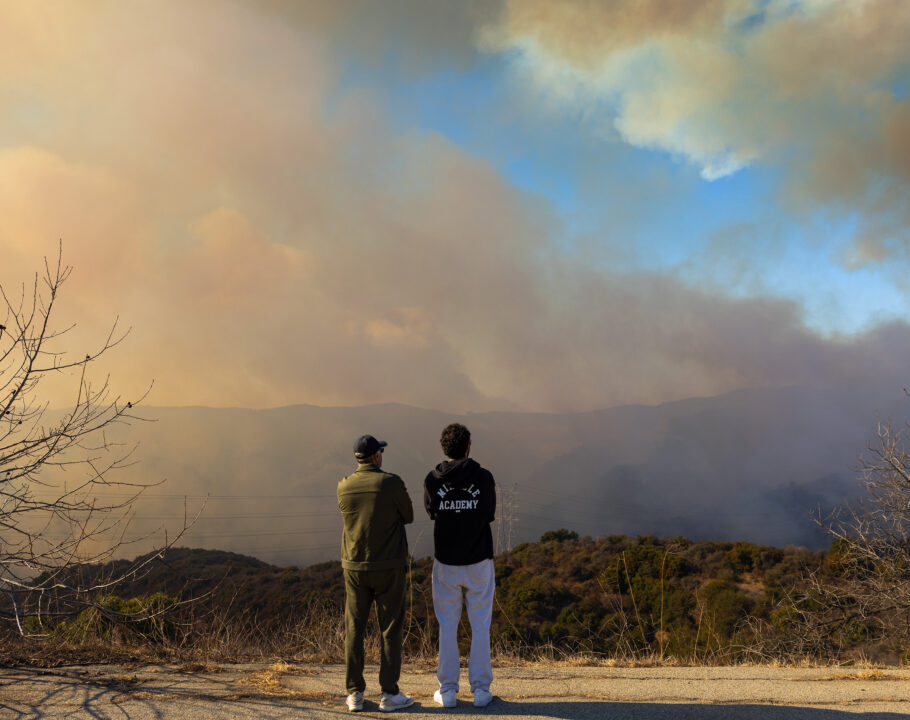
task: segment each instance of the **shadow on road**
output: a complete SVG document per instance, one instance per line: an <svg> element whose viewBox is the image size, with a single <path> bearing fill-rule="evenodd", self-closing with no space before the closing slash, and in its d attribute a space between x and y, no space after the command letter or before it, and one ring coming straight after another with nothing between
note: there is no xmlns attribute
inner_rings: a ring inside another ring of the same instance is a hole
<svg viewBox="0 0 910 720"><path fill-rule="evenodd" d="M908 717L903 713L859 712L786 706L731 704L716 705L685 703L674 704L591 701L508 701L497 698L488 708L478 709L468 706L459 709L467 713L493 717L529 717L551 718L555 720L619 720L676 720L688 718L695 720L813 720L892 720ZM442 715L449 711L439 708L432 708ZM431 709L424 707L424 713Z"/></svg>
<svg viewBox="0 0 910 720"><path fill-rule="evenodd" d="M201 695L198 691L184 691L184 686L192 684L197 677L195 673L183 673L173 676L170 682L154 687L147 687L144 682L129 673L95 672L84 668L47 670L26 668L18 668L0 682L0 718L6 720L43 720L47 718L65 717L68 712L101 720L112 716L127 720L136 715L157 720L167 717L166 704L162 701L185 695ZM29 688L27 696L10 700L9 696L17 684L27 684ZM205 681L210 686L219 684L217 680L206 676ZM137 697L137 691L141 691L142 697Z"/></svg>
<svg viewBox="0 0 910 720"><path fill-rule="evenodd" d="M270 698L239 692L234 678L182 673L155 680L127 673L92 672L84 669L46 671L21 669L11 672L0 680L0 718L12 720L50 720L60 718L102 720L163 720L167 718L255 718L259 720L298 720L303 717L325 720L352 716L343 705L342 697L338 695L338 703L324 704L326 699ZM375 703L368 702L363 718L383 717L407 719L432 718L455 720L466 717L515 718L537 718L545 720L822 720L896 720L907 717L902 704L894 703L895 712L870 712L760 704L723 704L623 702L610 702L599 700L506 700L497 697L487 708L475 708L468 702L460 701L455 709L444 709L432 703L417 703L413 708L387 715L379 712ZM28 690L17 697L16 685L27 684Z"/></svg>

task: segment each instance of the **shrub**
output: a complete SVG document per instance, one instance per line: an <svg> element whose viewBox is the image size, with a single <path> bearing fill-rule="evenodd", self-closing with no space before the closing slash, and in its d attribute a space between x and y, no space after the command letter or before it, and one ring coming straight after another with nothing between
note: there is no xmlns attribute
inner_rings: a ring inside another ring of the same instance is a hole
<svg viewBox="0 0 910 720"><path fill-rule="evenodd" d="M572 531L565 529L557 529L559 530L548 531L543 534L540 539L540 543L555 541L559 542L569 540L578 540L579 536L577 532Z"/></svg>

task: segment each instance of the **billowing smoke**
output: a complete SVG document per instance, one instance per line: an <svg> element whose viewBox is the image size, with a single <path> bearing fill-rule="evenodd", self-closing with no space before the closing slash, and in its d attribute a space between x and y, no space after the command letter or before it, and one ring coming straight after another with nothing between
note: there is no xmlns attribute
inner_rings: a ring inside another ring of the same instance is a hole
<svg viewBox="0 0 910 720"><path fill-rule="evenodd" d="M766 296L732 298L708 288L694 288L672 273L616 273L589 265L562 245L560 219L551 207L512 185L490 164L431 131L394 129L379 98L346 84L341 58L360 31L358 13L274 4L150 2L127 6L84 4L53 8L27 4L8 8L0 35L0 90L9 107L0 117L0 203L3 283L20 283L63 238L64 259L76 267L60 301L62 325L75 320L72 348L103 336L116 314L134 330L105 366L128 397L154 379L154 404L270 407L301 402L325 405L397 402L456 411L502 409L569 411L718 394L739 388L796 385L839 386L878 376L899 384L910 345L908 327L898 322L852 338L822 337L805 327L798 304ZM706 2L679 16L657 13L657 3L515 3L498 10L412 10L420 37L407 63L462 62L478 42L488 51L513 48L543 86L570 73L575 102L610 94L622 138L682 154L714 177L752 162L770 163L793 146L802 154L792 179L807 198L826 203L844 197L861 209L881 203L881 228L906 204L906 104L887 89L906 52L907 4L872 1L861 3L762 4L760 16L749 16L750 3ZM858 265L894 250L885 231L868 233L849 261ZM459 29L452 44L428 42L445 23Z"/></svg>
<svg viewBox="0 0 910 720"><path fill-rule="evenodd" d="M910 240L907 231L910 208L910 105L906 96L906 75L910 62L910 6L900 0L771 0L703 0L685 3L627 0L605 3L581 0L557 3L519 0L507 2L498 20L486 24L479 36L489 53L510 53L518 73L552 104L587 118L597 132L642 147L668 151L696 165L707 180L720 178L757 163L785 175L783 198L808 216L820 212L856 223L851 245L843 251L842 262L852 269L898 257L906 261Z"/></svg>

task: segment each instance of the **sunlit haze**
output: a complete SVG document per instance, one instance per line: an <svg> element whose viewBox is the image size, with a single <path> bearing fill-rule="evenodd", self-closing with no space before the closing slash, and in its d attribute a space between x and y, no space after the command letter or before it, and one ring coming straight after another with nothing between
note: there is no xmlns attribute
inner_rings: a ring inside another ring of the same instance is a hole
<svg viewBox="0 0 910 720"><path fill-rule="evenodd" d="M709 0L681 3L652 0L469 2L267 2L2 2L0 25L0 282L8 288L29 280L62 239L64 261L75 268L59 302L60 324L78 323L70 341L78 352L103 340L115 317L133 330L102 368L127 397L154 382L151 405L267 408L302 403L327 406L395 402L453 412L496 410L575 411L716 395L739 389L810 385L839 388L874 378L893 378L898 394L910 354L910 96L910 3L903 0Z"/></svg>

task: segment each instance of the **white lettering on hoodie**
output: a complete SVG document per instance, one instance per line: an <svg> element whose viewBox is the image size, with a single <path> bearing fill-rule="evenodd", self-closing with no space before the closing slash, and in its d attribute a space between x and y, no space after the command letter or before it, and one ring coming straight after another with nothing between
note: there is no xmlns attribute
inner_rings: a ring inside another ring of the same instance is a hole
<svg viewBox="0 0 910 720"><path fill-rule="evenodd" d="M452 510L459 512L462 510L476 510L479 504L479 500L442 500L439 506L439 510Z"/></svg>

